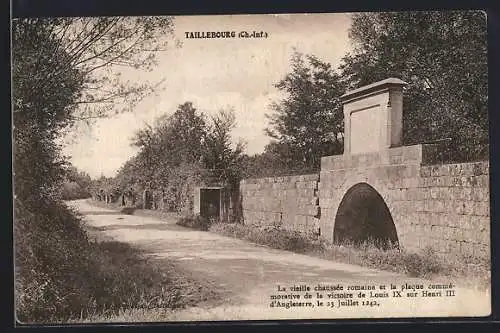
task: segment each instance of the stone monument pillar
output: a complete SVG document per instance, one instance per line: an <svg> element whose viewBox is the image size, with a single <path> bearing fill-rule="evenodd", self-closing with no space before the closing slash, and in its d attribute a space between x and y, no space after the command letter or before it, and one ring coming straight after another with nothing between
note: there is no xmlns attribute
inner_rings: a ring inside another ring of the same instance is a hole
<svg viewBox="0 0 500 333"><path fill-rule="evenodd" d="M344 116L344 155L357 154L375 152L402 145L402 133L403 87L407 84L403 81L396 78L390 78L350 91L340 97L343 104Z"/></svg>

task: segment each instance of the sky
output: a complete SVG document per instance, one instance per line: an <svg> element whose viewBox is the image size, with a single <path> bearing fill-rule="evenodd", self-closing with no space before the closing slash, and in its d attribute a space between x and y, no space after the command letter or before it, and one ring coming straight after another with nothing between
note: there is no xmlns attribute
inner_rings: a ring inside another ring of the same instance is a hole
<svg viewBox="0 0 500 333"><path fill-rule="evenodd" d="M135 132L164 114L172 114L179 105L190 100L201 113L212 114L225 107L234 107L237 125L232 134L235 142L241 140L246 142L248 155L262 152L269 139L264 132L267 122L265 114L270 112L268 105L284 96L273 86L290 71L290 60L294 49L305 54L313 54L337 67L342 57L350 50L348 35L350 23L349 14L331 13L326 14L237 15L217 16L179 16L174 19L175 38L181 42L181 46L176 48L173 41L170 47L158 55L158 66L153 72L142 75L133 74L136 79L162 83L157 92L145 99L131 112L96 121L92 126L78 126L66 141L64 151L74 165L94 178L103 175L111 178L125 162L137 153L137 149L129 145ZM187 39L185 32L208 31L233 31L237 32L244 31L267 31L268 38L242 39L238 38L224 39ZM123 70L125 75L133 75Z"/></svg>

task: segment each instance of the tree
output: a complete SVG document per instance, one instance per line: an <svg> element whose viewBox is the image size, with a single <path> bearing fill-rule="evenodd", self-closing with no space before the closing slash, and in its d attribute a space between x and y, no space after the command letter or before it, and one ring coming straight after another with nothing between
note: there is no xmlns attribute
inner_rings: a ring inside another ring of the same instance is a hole
<svg viewBox="0 0 500 333"><path fill-rule="evenodd" d="M174 114L167 114L158 118L152 126L148 125L137 133L131 143L139 148L137 155L127 161L119 171L114 181L120 189L125 190L131 187L140 190L147 188L163 194L163 199L168 209L180 211L192 209L194 187L202 185L213 185L218 184L236 188L241 178L241 164L243 156L244 144L240 142L233 147L231 136L231 132L235 126L235 117L233 109L221 110L216 114L206 119L203 113L199 113L190 101L179 105Z"/></svg>
<svg viewBox="0 0 500 333"><path fill-rule="evenodd" d="M83 76L76 70L69 70L61 74L57 79L45 78L47 87L42 94L36 87L41 77L37 75L37 71L41 71L52 66L52 58L48 51L53 49L52 56L63 59L69 57L63 49L56 48L56 41L52 38L48 25L33 26L24 22L14 22L13 27L12 51L13 101L13 133L14 173L15 177L14 186L16 196L21 200L28 200L33 203L37 203L37 196L45 196L53 192L55 184L61 180L64 162L54 141L61 129L67 126L69 114L75 110L75 102L79 95L83 85Z"/></svg>
<svg viewBox="0 0 500 333"><path fill-rule="evenodd" d="M106 116L117 110L115 104L122 110L129 110L155 86L151 84L135 84L121 78L117 65L150 70L154 66L157 52L163 48L172 29L172 19L168 17L161 18L153 17L129 18L117 17L103 18L52 18L18 19L12 21L12 52L14 148L15 191L18 197L27 199L36 195L49 195L61 180L66 162L55 139L59 137L77 121L93 119Z"/></svg>
<svg viewBox="0 0 500 333"><path fill-rule="evenodd" d="M181 164L198 164L202 155L202 146L206 133L206 126L204 117L193 106L190 101L178 106L177 110L173 114L163 116L157 119L154 126L149 126L137 132L133 140L132 144L140 148L136 162L142 175L138 179L142 180L143 184L150 183L152 188L162 188L168 186L170 177L173 170L177 170Z"/></svg>
<svg viewBox="0 0 500 333"><path fill-rule="evenodd" d="M455 160L468 160L487 157L488 153L487 56L486 19L484 13L477 11L452 11L420 12L366 13L354 14L349 36L355 45L354 52L345 57L341 70L347 86L354 88L390 77L397 77L409 83L405 95L403 140L405 144L413 144L448 138L452 140L451 153Z"/></svg>
<svg viewBox="0 0 500 333"><path fill-rule="evenodd" d="M296 51L291 58L292 71L274 86L288 95L283 100L271 104L271 109L275 112L267 116L270 120L270 127L266 129L266 133L273 138L283 146L287 146L287 150L293 158L292 162L302 167L313 170L318 168L322 156L337 154L342 151L343 133L343 114L339 98L344 91L339 76L329 64L312 55L304 56Z"/></svg>
<svg viewBox="0 0 500 333"><path fill-rule="evenodd" d="M60 195L63 200L70 200L81 199L90 197L90 193L91 189L90 187L92 182L90 176L86 173L82 171L81 172L74 166L70 165L67 170L61 188L61 193Z"/></svg>
<svg viewBox="0 0 500 333"><path fill-rule="evenodd" d="M305 170L302 165L295 162L296 157L287 144L282 144L276 141L272 141L264 147L264 152L250 156L244 156L242 163L242 178L255 178L270 177L308 173L313 171L307 168Z"/></svg>
<svg viewBox="0 0 500 333"><path fill-rule="evenodd" d="M119 70L122 66L151 72L155 65L158 52L164 50L173 31L173 19L168 17L86 17L78 18L19 19L13 21L13 42L20 41L16 45L24 44L24 52L13 52L13 60L31 58L29 66L18 72L16 91L21 91L23 87L30 88L36 92L49 90L58 85L59 79L71 72L79 72L80 84L77 97L70 103L78 106L78 112L64 117L67 121L87 119L108 115L110 110L115 110L114 105L120 105L119 110L132 110L140 99L155 86L150 83L135 83L123 78ZM58 98L69 90L61 84ZM45 38L39 39L43 33ZM15 100L19 104L23 100Z"/></svg>
<svg viewBox="0 0 500 333"><path fill-rule="evenodd" d="M155 88L155 83L135 84L121 78L116 68L124 65L146 70L155 63L155 56L166 40L164 35L172 29L171 18L115 18L56 18L18 19L12 21L12 48L13 160L14 209L15 215L14 229L16 272L16 314L23 322L32 321L45 322L52 318L65 319L82 310L78 305L106 302L100 294L87 288L78 277L86 268L91 267L86 251L90 248L80 220L60 201L59 188L66 176L73 177L72 173L57 141L76 122L106 116L117 110L131 110L142 97ZM67 189L71 191L76 190L76 186L70 185Z"/></svg>
<svg viewBox="0 0 500 333"><path fill-rule="evenodd" d="M215 115L211 117L211 123L209 124L203 146L203 155L202 157L204 166L209 172L211 177L215 182L219 182L237 189L241 177L241 163L245 145L243 142L238 142L234 148L232 147L231 132L234 128L236 124L234 109L222 109Z"/></svg>

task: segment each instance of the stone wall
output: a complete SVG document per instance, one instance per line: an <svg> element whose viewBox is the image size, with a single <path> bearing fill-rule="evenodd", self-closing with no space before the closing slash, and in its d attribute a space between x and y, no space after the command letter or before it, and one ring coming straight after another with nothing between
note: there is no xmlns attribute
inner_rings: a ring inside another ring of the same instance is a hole
<svg viewBox="0 0 500 333"><path fill-rule="evenodd" d="M490 242L489 163L485 162L427 166L421 167L418 188L405 190L401 195L411 202L407 217L411 222L409 232L419 238L420 246L429 246L445 253L451 252L477 256L489 256Z"/></svg>
<svg viewBox="0 0 500 333"><path fill-rule="evenodd" d="M323 157L320 175L306 175L243 180L240 185L244 224L264 226L280 226L285 229L318 234L327 242L333 242L336 213L340 203L349 189L359 183L366 183L373 187L382 197L392 216L400 245L411 251L419 251L429 247L442 254L455 253L478 256L489 256L490 241L489 166L487 161L473 163L426 165L429 156L433 154L433 150L422 145L393 148L383 152Z"/></svg>
<svg viewBox="0 0 500 333"><path fill-rule="evenodd" d="M249 225L270 226L279 226L284 229L300 231L306 233L318 233L320 212L318 193L318 188L319 174L310 174L308 175L278 177L254 179L248 179L241 181L240 185L241 201L244 223Z"/></svg>
<svg viewBox="0 0 500 333"><path fill-rule="evenodd" d="M489 162L435 165L425 165L432 152L429 147L417 145L390 149L385 152L347 156L331 156L322 158L321 179L319 192L322 215L321 220L321 237L327 241L332 242L337 209L344 195L351 187L359 183L369 183L382 197L390 210L397 232L400 245L411 250L422 250L428 246L441 253L457 253L489 256L490 240L489 187Z"/></svg>

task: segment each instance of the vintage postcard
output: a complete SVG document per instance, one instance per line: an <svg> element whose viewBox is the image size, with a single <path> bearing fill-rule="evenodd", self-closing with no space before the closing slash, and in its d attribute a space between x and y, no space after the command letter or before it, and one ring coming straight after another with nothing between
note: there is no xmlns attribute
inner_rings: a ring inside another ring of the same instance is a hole
<svg viewBox="0 0 500 333"><path fill-rule="evenodd" d="M488 110L487 15L480 11L410 11L307 14L40 18L12 19L12 105L16 319L18 324L172 322L249 320L484 317L491 314L490 205Z"/></svg>

